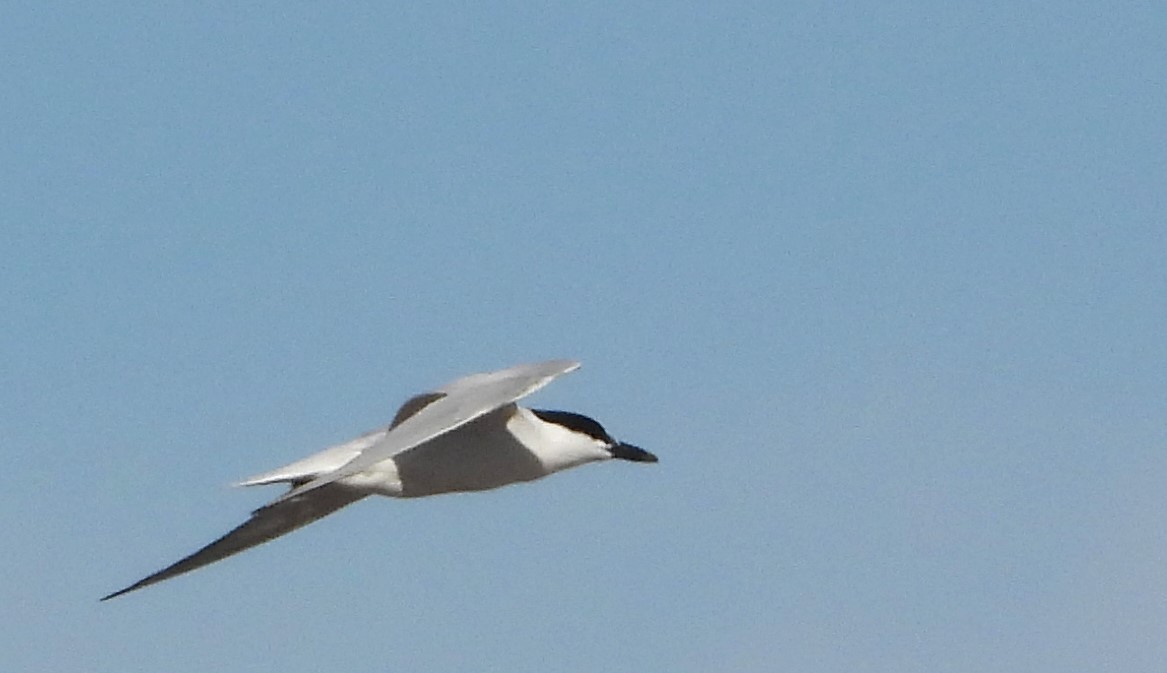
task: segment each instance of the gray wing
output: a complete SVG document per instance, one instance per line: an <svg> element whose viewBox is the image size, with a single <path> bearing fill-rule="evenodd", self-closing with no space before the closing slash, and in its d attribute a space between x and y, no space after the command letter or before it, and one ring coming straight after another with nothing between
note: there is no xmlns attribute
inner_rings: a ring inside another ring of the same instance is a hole
<svg viewBox="0 0 1167 673"><path fill-rule="evenodd" d="M288 492L281 500L294 498L342 478L358 473L401 452L412 448L464 425L492 411L526 396L543 387L556 378L580 367L580 362L566 360L555 360L538 363L520 365L499 371L472 375L457 380L439 389L435 395L426 396L430 400L416 412L405 418L379 441L370 446L337 470L324 474Z"/></svg>
<svg viewBox="0 0 1167 673"><path fill-rule="evenodd" d="M335 483L306 494L288 500L278 500L253 512L249 520L203 548L171 565L125 588L103 597L104 601L194 570L291 532L362 498L368 495Z"/></svg>

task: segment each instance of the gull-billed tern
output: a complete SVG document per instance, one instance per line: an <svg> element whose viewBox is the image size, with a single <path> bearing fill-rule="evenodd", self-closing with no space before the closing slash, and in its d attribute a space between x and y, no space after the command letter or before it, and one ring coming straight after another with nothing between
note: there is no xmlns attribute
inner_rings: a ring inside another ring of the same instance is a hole
<svg viewBox="0 0 1167 673"><path fill-rule="evenodd" d="M241 487L281 483L292 486L287 493L252 513L249 520L212 543L169 566L101 599L106 600L175 577L284 535L372 494L406 498L453 492L478 491L531 480L586 463L616 458L637 462L657 462L656 456L638 447L614 440L597 421L577 413L529 409L514 403L581 365L576 361L556 360L466 376L434 391L417 395L404 402L389 426L332 447L285 466L238 482Z"/></svg>

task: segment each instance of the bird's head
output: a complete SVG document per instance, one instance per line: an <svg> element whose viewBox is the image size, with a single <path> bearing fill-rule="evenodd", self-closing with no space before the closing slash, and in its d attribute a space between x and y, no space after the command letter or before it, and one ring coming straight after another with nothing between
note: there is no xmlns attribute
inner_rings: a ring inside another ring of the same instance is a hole
<svg viewBox="0 0 1167 673"><path fill-rule="evenodd" d="M578 445L592 454L591 460L600 460L613 458L635 462L652 463L658 462L657 456L639 447L615 440L603 427L599 422L587 416L571 412L544 410L530 410L542 421L553 425L562 430L561 434L567 443Z"/></svg>

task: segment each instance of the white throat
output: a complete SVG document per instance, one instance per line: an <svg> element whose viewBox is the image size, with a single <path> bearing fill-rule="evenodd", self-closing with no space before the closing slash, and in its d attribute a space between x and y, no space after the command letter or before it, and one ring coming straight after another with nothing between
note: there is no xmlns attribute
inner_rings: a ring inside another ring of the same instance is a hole
<svg viewBox="0 0 1167 673"><path fill-rule="evenodd" d="M548 472L554 472L591 462L608 459L612 457L606 445L602 442L585 434L576 432L556 423L547 422L541 419L528 409L516 405L516 411L507 422L507 430L539 459Z"/></svg>

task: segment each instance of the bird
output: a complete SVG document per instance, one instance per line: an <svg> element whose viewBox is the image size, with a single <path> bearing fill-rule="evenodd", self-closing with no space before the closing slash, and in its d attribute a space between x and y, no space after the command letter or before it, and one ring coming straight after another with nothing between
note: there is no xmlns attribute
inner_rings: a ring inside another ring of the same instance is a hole
<svg viewBox="0 0 1167 673"><path fill-rule="evenodd" d="M555 379L581 367L575 360L551 360L466 376L434 390L415 395L404 402L388 425L279 468L238 481L235 486L288 485L290 490L253 512L247 521L186 557L126 587L100 598L104 601L182 575L284 535L372 495L413 499L447 493L483 491L539 478L588 463L613 459L656 464L657 456L637 446L615 440L596 419L574 412L532 409L516 403Z"/></svg>

